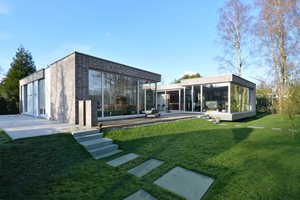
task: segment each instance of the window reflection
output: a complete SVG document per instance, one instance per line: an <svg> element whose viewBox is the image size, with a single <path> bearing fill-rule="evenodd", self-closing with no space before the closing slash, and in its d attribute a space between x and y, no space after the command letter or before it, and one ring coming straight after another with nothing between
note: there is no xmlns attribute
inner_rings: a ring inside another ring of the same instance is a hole
<svg viewBox="0 0 300 200"><path fill-rule="evenodd" d="M217 84L213 84L203 85L203 102L202 104L203 108L203 112L224 112L224 113L228 112L228 84L224 83L221 83Z"/></svg>
<svg viewBox="0 0 300 200"><path fill-rule="evenodd" d="M231 111L232 113L237 112L249 111L250 109L250 107L249 88L235 84L231 83Z"/></svg>

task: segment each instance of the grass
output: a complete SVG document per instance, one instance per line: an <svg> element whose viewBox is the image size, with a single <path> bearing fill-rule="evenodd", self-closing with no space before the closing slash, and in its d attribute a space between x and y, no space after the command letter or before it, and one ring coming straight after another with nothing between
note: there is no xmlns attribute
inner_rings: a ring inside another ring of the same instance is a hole
<svg viewBox="0 0 300 200"><path fill-rule="evenodd" d="M285 137L287 125L276 115L270 115L247 122L228 122L226 126L216 125L201 119L185 120L130 129L105 132L105 137L112 138L124 152L104 159L96 160L89 155L82 146L76 142L70 133L66 133L37 137L20 139L2 142L0 150L1 160L0 182L1 186L0 199L123 199L139 190L143 189L158 199L185 199L152 183L172 168L179 166L217 179L202 199L300 199L300 155L300 139L295 140ZM140 178L130 175L127 171L151 158L163 161L162 165ZM127 153L135 153L142 155L136 159L115 168L104 163ZM250 129L245 126L265 126L265 129ZM300 117L299 115L295 117L298 130L300 125ZM270 130L272 127L282 128L282 132ZM239 123L242 127L234 127ZM1 139L4 133L0 132Z"/></svg>

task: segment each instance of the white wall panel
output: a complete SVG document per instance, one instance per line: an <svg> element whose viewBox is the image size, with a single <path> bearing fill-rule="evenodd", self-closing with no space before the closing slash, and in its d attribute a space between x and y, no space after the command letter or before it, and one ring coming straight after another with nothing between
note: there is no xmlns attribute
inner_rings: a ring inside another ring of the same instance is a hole
<svg viewBox="0 0 300 200"><path fill-rule="evenodd" d="M48 119L51 115L51 81L50 72L50 68L46 68L48 69L45 69L45 114Z"/></svg>

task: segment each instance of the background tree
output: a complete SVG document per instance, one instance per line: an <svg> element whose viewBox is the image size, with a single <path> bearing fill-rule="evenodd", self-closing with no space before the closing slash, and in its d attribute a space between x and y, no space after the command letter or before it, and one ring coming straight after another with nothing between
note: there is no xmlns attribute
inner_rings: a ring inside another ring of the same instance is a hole
<svg viewBox="0 0 300 200"><path fill-rule="evenodd" d="M17 51L15 57L13 57L13 61L10 65L11 67L7 73L6 77L3 82L3 84L1 88L1 95L7 99L12 99L10 98L15 97L18 102L19 100L19 80L35 72L36 68L33 61L31 53L27 50L21 45L20 46Z"/></svg>
<svg viewBox="0 0 300 200"><path fill-rule="evenodd" d="M182 76L182 77L178 79L174 79L173 83L172 81L171 84L174 83L175 84L176 83L180 83L181 80L186 79L196 78L200 78L202 76L198 73L197 73L193 75L186 74Z"/></svg>
<svg viewBox="0 0 300 200"><path fill-rule="evenodd" d="M299 132L295 132L295 116L296 114L300 114L300 84L299 80L291 82L285 96L283 99L282 104L282 109L281 114L286 121L290 126L291 130L291 138L296 139L299 134L300 130L297 131Z"/></svg>
<svg viewBox="0 0 300 200"><path fill-rule="evenodd" d="M218 11L220 15L219 19L219 23L217 26L218 34L220 38L216 43L222 46L223 50L224 56L218 56L213 58L220 63L219 71L228 71L242 77L242 69L246 64L245 60L251 55L244 56L243 52L244 48L247 44L250 37L251 23L252 25L253 18L250 14L251 10L251 5L245 5L242 1L238 0L230 0L225 3L224 7L220 8Z"/></svg>
<svg viewBox="0 0 300 200"><path fill-rule="evenodd" d="M15 97L12 97L11 102L10 114L18 114L19 112L19 110L18 110Z"/></svg>
<svg viewBox="0 0 300 200"><path fill-rule="evenodd" d="M286 92L285 88L289 88L290 78L291 72L296 70L299 66L299 41L293 34L295 21L295 15L294 11L297 11L297 0L254 0L256 8L260 10L256 18L256 22L253 28L253 33L258 41L257 46L260 60L258 61L270 69L268 73L276 79L279 98L279 105L282 104L282 98ZM280 106L278 111L282 111Z"/></svg>
<svg viewBox="0 0 300 200"><path fill-rule="evenodd" d="M4 97L0 97L0 115L3 115L8 114L8 110L6 101L5 101Z"/></svg>

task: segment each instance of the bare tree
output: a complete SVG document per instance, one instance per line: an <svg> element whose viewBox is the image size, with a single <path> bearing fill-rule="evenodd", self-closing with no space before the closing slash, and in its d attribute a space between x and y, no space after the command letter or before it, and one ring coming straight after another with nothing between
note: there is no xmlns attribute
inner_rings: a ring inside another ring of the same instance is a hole
<svg viewBox="0 0 300 200"><path fill-rule="evenodd" d="M242 67L246 64L245 60L249 57L250 54L244 56L243 51L249 40L252 21L253 17L250 15L251 9L251 5L245 5L242 1L238 0L230 0L225 3L224 7L220 8L218 11L220 13L219 22L217 26L218 34L220 38L216 43L222 46L224 54L224 56L216 56L214 59L220 63L219 70L227 72L228 71L237 75L242 76Z"/></svg>
<svg viewBox="0 0 300 200"><path fill-rule="evenodd" d="M281 105L282 99L285 92L285 86L289 87L290 81L290 73L297 68L299 60L299 41L293 34L295 22L295 15L294 11L297 11L297 0L254 0L255 6L259 11L255 24L253 27L253 33L257 39L257 46L259 50L260 62L264 65L269 67L270 73L274 75L277 82L277 86L279 94L279 105Z"/></svg>

